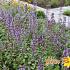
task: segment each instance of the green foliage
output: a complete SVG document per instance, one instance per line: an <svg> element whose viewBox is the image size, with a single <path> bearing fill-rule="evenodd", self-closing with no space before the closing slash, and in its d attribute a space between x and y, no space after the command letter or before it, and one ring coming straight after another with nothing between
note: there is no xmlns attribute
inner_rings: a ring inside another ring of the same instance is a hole
<svg viewBox="0 0 70 70"><path fill-rule="evenodd" d="M47 6L50 2L52 8L59 7L60 6L60 2L62 1L58 0L35 0L37 1L37 5L42 7L46 8L46 4ZM64 5L68 5L66 6L70 5L70 0L62 0L64 1ZM28 3L28 0L20 0L23 1L27 1ZM31 3L33 3L32 1Z"/></svg>
<svg viewBox="0 0 70 70"><path fill-rule="evenodd" d="M44 31L45 26L44 23L45 25L45 20L43 19L39 19L37 20L38 22L38 30L37 28L38 32L37 31L38 35L41 35Z"/></svg>
<svg viewBox="0 0 70 70"><path fill-rule="evenodd" d="M17 70L17 68L19 67L19 65L22 65L25 64L26 66L30 66L30 69L36 69L36 64L37 64L36 61L33 59L32 54L30 53L30 47L29 50L26 51L25 52L22 51L20 51L24 49L23 47L22 49L18 47L15 47L14 49L7 49L2 51L2 52L0 51L0 53L1 55L0 56L1 58L0 59L1 62L0 62L1 64L0 65L1 65L1 67L3 67L2 65L5 65L7 67L7 69L9 69L9 70ZM28 49L28 48L27 48ZM20 49L21 49L21 50Z"/></svg>
<svg viewBox="0 0 70 70"><path fill-rule="evenodd" d="M36 11L37 18L40 19L40 18L44 19L45 17L45 13L42 11Z"/></svg>
<svg viewBox="0 0 70 70"><path fill-rule="evenodd" d="M0 39L3 43L4 42L8 41L8 37L6 31L6 29L3 22L0 22Z"/></svg>
<svg viewBox="0 0 70 70"><path fill-rule="evenodd" d="M59 7L60 5L60 0L37 0L38 5L42 7L46 7L46 4L47 6L50 2L52 8ZM62 0L64 1L64 5L68 5L66 6L70 5L70 0Z"/></svg>
<svg viewBox="0 0 70 70"><path fill-rule="evenodd" d="M70 0L65 0L65 5L70 5Z"/></svg>
<svg viewBox="0 0 70 70"><path fill-rule="evenodd" d="M51 0L51 7L54 8L59 6L59 0Z"/></svg>
<svg viewBox="0 0 70 70"><path fill-rule="evenodd" d="M70 16L70 10L66 10L66 12L65 10L63 14L67 16Z"/></svg>

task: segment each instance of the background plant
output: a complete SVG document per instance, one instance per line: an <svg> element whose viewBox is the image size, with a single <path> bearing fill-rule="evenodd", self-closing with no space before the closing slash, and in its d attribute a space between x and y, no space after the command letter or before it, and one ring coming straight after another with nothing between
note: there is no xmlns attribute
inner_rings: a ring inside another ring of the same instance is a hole
<svg viewBox="0 0 70 70"><path fill-rule="evenodd" d="M67 16L70 16L70 10L66 10L66 12L65 10L63 14Z"/></svg>
<svg viewBox="0 0 70 70"><path fill-rule="evenodd" d="M36 11L37 18L40 19L38 18L43 18L44 20L45 16L45 13L42 11Z"/></svg>

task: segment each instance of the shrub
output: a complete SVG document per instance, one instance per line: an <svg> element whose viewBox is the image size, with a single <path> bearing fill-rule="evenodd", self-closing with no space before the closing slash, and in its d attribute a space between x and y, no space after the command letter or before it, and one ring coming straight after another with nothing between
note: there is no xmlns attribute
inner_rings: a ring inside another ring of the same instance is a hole
<svg viewBox="0 0 70 70"><path fill-rule="evenodd" d="M38 6L46 8L46 5L49 3L51 3L51 7L54 8L55 7L59 7L60 5L61 0L36 0L37 2L37 4ZM70 5L70 0L62 0L64 1L64 5ZM31 0L22 0L20 1L25 1L31 3L32 5L33 3L33 1ZM29 2L29 1L30 1L31 2Z"/></svg>
<svg viewBox="0 0 70 70"><path fill-rule="evenodd" d="M38 18L45 18L45 13L42 11L36 11L37 17Z"/></svg>
<svg viewBox="0 0 70 70"><path fill-rule="evenodd" d="M59 6L59 0L51 0L51 7L54 8Z"/></svg>
<svg viewBox="0 0 70 70"><path fill-rule="evenodd" d="M65 0L65 5L70 5L70 0Z"/></svg>
<svg viewBox="0 0 70 70"><path fill-rule="evenodd" d="M66 10L66 12L65 10L63 14L67 16L70 16L70 10Z"/></svg>

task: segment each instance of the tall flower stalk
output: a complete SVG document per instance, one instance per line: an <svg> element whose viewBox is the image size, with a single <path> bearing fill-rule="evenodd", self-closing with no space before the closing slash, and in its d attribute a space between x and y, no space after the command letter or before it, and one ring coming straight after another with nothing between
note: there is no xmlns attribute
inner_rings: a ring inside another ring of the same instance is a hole
<svg viewBox="0 0 70 70"><path fill-rule="evenodd" d="M37 41L36 37L38 36L36 36L37 32L37 22L36 15L34 11L30 11L29 16L29 24L30 32L32 33L32 37L31 46L33 55L33 57L36 51Z"/></svg>
<svg viewBox="0 0 70 70"><path fill-rule="evenodd" d="M42 58L39 58L38 61L38 70L43 70Z"/></svg>

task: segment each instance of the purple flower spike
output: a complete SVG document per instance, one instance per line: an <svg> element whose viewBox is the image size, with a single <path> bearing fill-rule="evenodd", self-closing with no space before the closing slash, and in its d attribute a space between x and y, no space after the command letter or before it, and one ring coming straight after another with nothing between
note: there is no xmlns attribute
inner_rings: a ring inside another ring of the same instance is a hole
<svg viewBox="0 0 70 70"><path fill-rule="evenodd" d="M7 14L6 19L6 25L9 29L10 26L13 26L13 18L11 14Z"/></svg>
<svg viewBox="0 0 70 70"><path fill-rule="evenodd" d="M21 14L22 14L22 11L20 6L18 6L17 9L18 13Z"/></svg>
<svg viewBox="0 0 70 70"><path fill-rule="evenodd" d="M38 70L43 70L42 58L41 60L41 57L38 61Z"/></svg>
<svg viewBox="0 0 70 70"><path fill-rule="evenodd" d="M1 8L0 13L0 20L3 20L4 22L5 14L4 16L4 12Z"/></svg>
<svg viewBox="0 0 70 70"><path fill-rule="evenodd" d="M35 45L33 40L32 39L31 45L33 56L34 56L36 49L36 45Z"/></svg>
<svg viewBox="0 0 70 70"><path fill-rule="evenodd" d="M31 11L33 12L30 12L30 16L29 20L30 22L29 23L30 27L30 31L33 33L36 33L37 26L37 22L35 12Z"/></svg>
<svg viewBox="0 0 70 70"><path fill-rule="evenodd" d="M20 35L21 34L21 30L19 26L18 26L16 27L15 28L15 35L18 35L16 34Z"/></svg>
<svg viewBox="0 0 70 70"><path fill-rule="evenodd" d="M14 26L10 26L9 28L10 36L11 34L14 38L15 34Z"/></svg>
<svg viewBox="0 0 70 70"><path fill-rule="evenodd" d="M63 52L63 56L65 57L69 56L68 49L67 47Z"/></svg>
<svg viewBox="0 0 70 70"><path fill-rule="evenodd" d="M21 26L20 28L17 24L14 29L15 31L15 39L17 44L19 44L21 41L20 37L21 33Z"/></svg>
<svg viewBox="0 0 70 70"><path fill-rule="evenodd" d="M43 43L43 36L41 35L38 39L38 43L41 44Z"/></svg>
<svg viewBox="0 0 70 70"><path fill-rule="evenodd" d="M25 4L24 7L24 11L26 14L27 10L27 4Z"/></svg>

